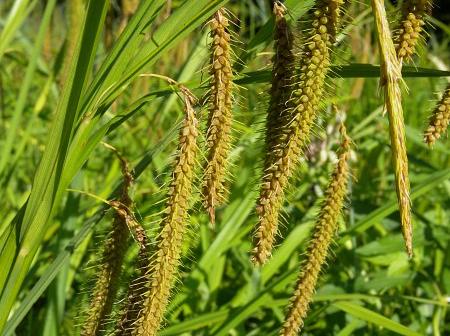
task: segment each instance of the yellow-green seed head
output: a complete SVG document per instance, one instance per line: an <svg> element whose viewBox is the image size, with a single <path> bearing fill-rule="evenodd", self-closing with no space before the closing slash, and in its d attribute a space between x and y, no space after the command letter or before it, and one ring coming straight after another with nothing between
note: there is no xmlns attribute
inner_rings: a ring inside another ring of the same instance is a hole
<svg viewBox="0 0 450 336"><path fill-rule="evenodd" d="M293 85L293 91L288 104L289 108L287 112L288 121L280 134L280 149L273 152L272 165L266 170L262 180L257 206L257 211L259 218L257 230L255 234L253 254L252 259L255 264L264 264L270 256L278 229L279 216L284 200L284 193L288 185L289 180L297 167L303 150L309 140L311 130L317 114L321 107L321 102L325 85L325 80L330 64L330 47L335 38L341 9L342 1L338 0L320 0L311 12L310 27L306 28L303 43L304 47L301 54L298 78Z"/></svg>
<svg viewBox="0 0 450 336"><path fill-rule="evenodd" d="M122 263L127 244L128 231L125 223L117 217L113 224L113 230L110 236L105 243L102 261L100 268L97 274L97 280L90 300L91 300L86 319L83 324L83 327L80 335L87 336L100 335L105 328L114 303L115 296L118 290Z"/></svg>
<svg viewBox="0 0 450 336"><path fill-rule="evenodd" d="M273 160L276 156L272 155L275 151L279 150L283 143L282 139L283 131L289 121L288 114L288 103L292 89L295 71L293 44L294 40L292 31L286 20L285 15L286 9L280 2L275 2L274 7L275 26L274 39L275 40L274 47L275 54L272 60L273 64L270 94L270 101L266 119L265 156L264 171L268 171L273 164Z"/></svg>
<svg viewBox="0 0 450 336"><path fill-rule="evenodd" d="M228 32L229 23L224 9L220 9L214 16L210 22L212 42L210 48L211 53L210 64L210 75L209 116L207 126L206 142L208 151L206 164L204 168L204 183L202 193L203 195L204 205L208 212L213 225L215 221L215 208L226 200L227 193L227 189L225 184L227 175L228 157L231 146L232 112L232 71L230 53L230 35Z"/></svg>
<svg viewBox="0 0 450 336"><path fill-rule="evenodd" d="M134 323L138 320L139 314L143 311L146 293L148 292L148 282L146 282L151 262L149 244L148 238L144 228L137 220L128 208L124 208L122 204L113 204L117 212L119 212L126 220L127 225L134 239L137 243L139 247L137 262L138 275L130 283L128 287L128 292L126 296L126 302L123 309L115 331L115 335L126 336L131 335Z"/></svg>
<svg viewBox="0 0 450 336"><path fill-rule="evenodd" d="M449 84L443 94L442 98L436 106L432 114L429 119L429 123L427 128L424 133L424 141L430 146L434 144L436 140L440 138L442 134L446 131L449 125L450 121L450 84Z"/></svg>
<svg viewBox="0 0 450 336"><path fill-rule="evenodd" d="M129 217L132 216L130 209L132 201L129 195L129 190L133 182L133 177L128 166L127 162L118 152L114 147L107 145L107 147L113 150L119 159L121 163L123 179L122 191L119 200L115 200L108 202L116 212L114 218L112 230L103 248L102 259L98 273L96 282L83 326L81 333L82 336L87 336L100 335L105 328L110 314L112 310L114 301L119 288L121 271L122 266L127 247L127 241L129 234L127 222Z"/></svg>
<svg viewBox="0 0 450 336"><path fill-rule="evenodd" d="M285 336L297 336L301 330L311 302L322 267L325 263L329 248L338 227L338 220L344 203L349 175L348 161L350 152L350 140L346 135L344 126L342 124L341 131L343 139L342 141L339 158L330 180L320 212L316 222L312 238L308 246L306 256L306 260L303 262L294 293L290 301L289 307L280 335Z"/></svg>
<svg viewBox="0 0 450 336"><path fill-rule="evenodd" d="M160 226L160 230L157 239L155 253L152 257L148 279L148 290L144 297L143 309L140 313L131 335L140 336L154 336L160 328L169 299L171 289L174 283L181 256L183 241L187 227L189 204L191 199L197 150L198 122L195 116L195 112L192 106L193 102L192 97L185 93L185 119L179 134L179 141L178 154L176 158L171 182L169 188L169 194L166 211Z"/></svg>
<svg viewBox="0 0 450 336"><path fill-rule="evenodd" d="M392 160L394 168L396 190L399 207L402 233L405 241L405 248L410 258L413 254L412 237L412 231L410 193L410 189L406 143L405 128L403 114L401 89L400 85L402 80L401 70L401 66L396 54L394 44L391 35L383 0L372 0L372 5L377 31L380 48L381 64L381 85L384 90L385 104L389 119L389 128L392 151Z"/></svg>
<svg viewBox="0 0 450 336"><path fill-rule="evenodd" d="M416 47L422 36L423 30L425 23L426 16L431 10L432 0L405 0L402 6L400 23L394 34L394 41L396 45L396 54L400 61L410 58L415 54Z"/></svg>

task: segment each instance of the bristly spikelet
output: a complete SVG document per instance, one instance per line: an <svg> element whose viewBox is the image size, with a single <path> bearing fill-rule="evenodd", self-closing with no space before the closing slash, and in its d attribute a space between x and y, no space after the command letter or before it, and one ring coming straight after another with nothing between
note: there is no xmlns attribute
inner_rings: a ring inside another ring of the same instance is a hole
<svg viewBox="0 0 450 336"><path fill-rule="evenodd" d="M420 40L425 22L426 15L431 12L432 2L431 0L405 0L402 5L400 24L396 31L394 33L394 41L396 45L396 54L401 64L404 59L409 59L414 55L417 45Z"/></svg>
<svg viewBox="0 0 450 336"><path fill-rule="evenodd" d="M291 93L295 70L293 45L294 41L293 34L285 18L286 8L277 0L274 4L273 11L275 19L274 44L274 48L275 54L272 60L273 64L269 107L267 113L265 135L265 151L264 172L269 172L276 158L275 152L280 151L283 144L283 131L289 121L287 109Z"/></svg>
<svg viewBox="0 0 450 336"><path fill-rule="evenodd" d="M82 336L100 335L106 325L107 320L112 310L113 305L119 286L122 265L127 248L128 230L126 219L123 215L121 208L129 209L132 205L132 201L129 195L129 190L133 181L133 177L128 167L126 160L119 154L115 148L108 145L106 146L113 150L121 162L122 172L124 178L120 200L115 200L108 203L116 210L113 223L112 231L104 246L100 268L97 277L86 319L81 332Z"/></svg>
<svg viewBox="0 0 450 336"><path fill-rule="evenodd" d="M148 287L148 291L145 296L143 307L139 318L134 324L132 335L147 336L152 336L156 335L163 319L165 310L168 303L171 289L175 280L177 270L181 255L183 239L185 234L188 218L189 203L191 201L197 150L198 123L192 105L194 101L191 95L184 92L185 104L185 119L179 134L179 145L171 182L169 188L169 194L166 211L162 221L156 243L156 250L151 262Z"/></svg>
<svg viewBox="0 0 450 336"><path fill-rule="evenodd" d="M392 150L392 160L394 165L396 189L401 221L402 232L405 242L406 251L411 258L413 254L412 241L412 232L410 194L410 187L408 169L408 161L406 147L405 129L401 99L401 90L400 85L402 80L400 63L397 58L389 27L383 0L372 0L372 6L375 19L381 53L381 85L384 89L385 97L385 104L389 119L389 125Z"/></svg>
<svg viewBox="0 0 450 336"><path fill-rule="evenodd" d="M349 176L349 172L348 161L350 153L350 139L346 136L345 127L341 126L342 141L339 158L330 180L320 212L315 225L313 237L308 246L307 250L306 259L302 265L300 274L297 282L295 291L290 301L290 305L280 335L285 336L293 336L298 334L303 326L304 320L307 315L309 305L312 299L321 269L326 260L329 247L338 228L338 219L344 204L344 200L347 190L347 184Z"/></svg>
<svg viewBox="0 0 450 336"><path fill-rule="evenodd" d="M231 146L232 112L232 71L230 55L230 35L228 31L229 22L225 14L225 9L220 9L214 16L210 22L212 42L210 48L211 53L210 62L210 72L211 78L210 82L209 105L209 113L206 138L207 150L207 161L204 168L204 183L202 192L205 207L209 214L211 223L214 224L215 220L215 208L226 200L227 190L225 183L227 172L228 157Z"/></svg>
<svg viewBox="0 0 450 336"><path fill-rule="evenodd" d="M138 276L132 280L128 287L128 292L126 298L126 302L117 326L116 325L115 335L125 336L126 335L131 335L133 324L138 318L139 314L142 310L146 293L148 289L148 285L145 280L149 270L150 262L150 251L148 238L144 228L142 226L137 220L129 208L124 207L122 203L113 203L111 204L120 215L124 218L131 233L134 239L137 243L139 247L137 262Z"/></svg>
<svg viewBox="0 0 450 336"><path fill-rule="evenodd" d="M88 336L99 335L106 325L107 319L111 312L114 299L118 289L122 263L127 245L128 230L125 223L116 216L113 225L113 230L110 236L105 243L101 266L97 276L97 280L92 294L89 308L87 312L87 317L84 323L81 333L82 336Z"/></svg>
<svg viewBox="0 0 450 336"><path fill-rule="evenodd" d="M424 133L424 140L428 145L432 146L441 136L446 130L450 123L450 83L443 93L442 98L436 106L432 114L429 119L429 123L427 128Z"/></svg>
<svg viewBox="0 0 450 336"><path fill-rule="evenodd" d="M274 152L273 164L265 173L262 179L261 187L257 205L257 212L259 216L259 221L255 236L252 260L255 264L264 264L270 256L278 226L279 215L284 199L284 191L287 187L288 182L299 163L300 156L309 139L311 129L317 114L321 107L321 101L325 85L325 81L330 65L330 47L335 40L337 28L341 10L342 0L318 0L311 13L310 27L306 29L300 61L299 75L292 92L292 97L289 102L289 122L283 131L282 138L284 142L280 149Z"/></svg>

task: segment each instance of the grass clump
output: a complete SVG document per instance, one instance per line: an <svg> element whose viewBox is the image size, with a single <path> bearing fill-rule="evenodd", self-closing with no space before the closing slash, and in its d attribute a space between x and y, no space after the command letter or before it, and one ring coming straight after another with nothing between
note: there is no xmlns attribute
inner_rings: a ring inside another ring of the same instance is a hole
<svg viewBox="0 0 450 336"><path fill-rule="evenodd" d="M433 96L432 92L449 73L441 70L450 62L442 6L429 21L433 23L428 45L413 42L422 57L398 56L396 34L402 26L406 42L417 38L414 24L392 24L394 48L383 46L382 72L371 7L362 2L313 0L257 1L193 0L176 1L96 0L0 1L0 56L3 65L0 74L0 147L5 148L0 180L4 192L0 209L0 335L80 335L84 316L91 304L88 297L96 295L98 307L113 306L91 317L96 325L84 333L108 335L269 335L302 331L317 336L345 334L365 335L397 333L414 336L445 333L450 323L446 306L450 237L445 233L450 215L448 204L449 152L443 135L431 152L416 136L421 133L429 143L445 132L448 101L443 98L426 128L420 112ZM338 216L341 189L330 181L325 201L322 188L343 151L334 151L340 126L321 109L334 103L341 104L358 159L351 161L358 183L349 178L346 187L352 195L344 221ZM109 279L102 294L95 293L94 281L88 293L82 292L92 272L84 267L89 260L100 259L105 244L114 253L112 221L119 221L129 249L115 271L122 278L116 295ZM394 184L398 184L401 202L408 202L408 191L403 182L409 174L412 188L409 197L414 203L414 262L410 262L403 250ZM219 110L214 118L199 113L183 121L183 104L173 92L190 95L179 82L205 97L208 112ZM133 176L121 173L113 163L117 159L103 150L102 141L118 144L134 162ZM374 98L380 74L390 117L389 124L393 146L388 139L388 121L380 116L384 100ZM140 178L131 201L117 186L123 180L131 181ZM194 154L202 158L201 182L192 171ZM401 102L401 65L411 94ZM204 196L208 177L216 191L209 207ZM214 168L206 171L210 146L217 146ZM228 115L231 100L233 115L231 137L222 118ZM205 141L195 139L197 117L205 130ZM331 242L337 230L336 215L344 228L334 249ZM101 238L93 238L101 222L109 227ZM404 159L404 134L408 137L409 164ZM388 7L402 9L401 5L420 3L404 0ZM328 77L342 76L328 90ZM235 182L226 171L232 160ZM291 306L286 307L286 324L281 313L291 296ZM405 132L399 108L405 109ZM327 262L325 281L321 287L321 275ZM91 253L100 242L98 258ZM209 225L220 220L220 225L212 231ZM225 138L233 140L229 147L222 145ZM217 20L217 11L230 18ZM195 141L206 148L192 149ZM424 41L426 27L419 24ZM335 262L327 260L333 249ZM418 67L405 65L415 59ZM206 82L202 67L208 66ZM176 157L175 166L165 164ZM259 133L263 123L265 139Z"/></svg>

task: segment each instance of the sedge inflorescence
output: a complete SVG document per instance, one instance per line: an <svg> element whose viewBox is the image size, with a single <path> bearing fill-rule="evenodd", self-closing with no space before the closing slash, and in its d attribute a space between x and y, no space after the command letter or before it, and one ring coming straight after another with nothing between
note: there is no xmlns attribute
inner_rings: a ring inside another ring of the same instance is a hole
<svg viewBox="0 0 450 336"><path fill-rule="evenodd" d="M207 160L204 169L204 183L202 192L203 194L204 206L209 214L211 223L214 224L215 220L215 209L226 200L227 194L226 181L227 175L228 157L231 146L232 114L232 80L233 76L232 71L230 53L230 45L231 37L228 31L229 22L224 9L219 9L210 22L212 41L210 47L210 73L209 114L207 126L206 142L207 148Z"/></svg>
<svg viewBox="0 0 450 336"><path fill-rule="evenodd" d="M101 266L98 272L95 286L91 298L91 302L87 312L87 316L80 335L87 336L99 335L102 330L106 327L106 323L113 306L115 296L119 287L119 283L122 264L127 245L128 230L125 223L118 216L114 219L112 232L104 245L104 249Z"/></svg>
<svg viewBox="0 0 450 336"><path fill-rule="evenodd" d="M265 133L265 156L264 171L269 172L276 156L272 155L281 149L283 142L283 131L289 121L287 109L295 73L294 40L293 32L287 22L286 17L286 8L280 2L275 2L273 9L275 19L274 46L275 55L272 60L273 64L269 107L267 113Z"/></svg>
<svg viewBox="0 0 450 336"><path fill-rule="evenodd" d="M346 134L345 127L341 125L342 142L338 161L330 180L320 212L315 224L313 237L307 248L306 258L301 267L301 272L297 282L295 290L290 302L290 304L280 335L285 336L294 336L298 334L303 326L304 320L307 314L309 305L312 299L323 264L325 263L330 245L337 230L339 217L344 204L344 201L347 190L347 184L349 176L349 168L348 163L350 152L350 140Z"/></svg>
<svg viewBox="0 0 450 336"><path fill-rule="evenodd" d="M396 44L396 53L401 63L405 59L411 58L415 53L417 45L421 38L426 16L431 10L432 4L432 0L405 0L402 6L400 24L394 34L394 41Z"/></svg>
<svg viewBox="0 0 450 336"><path fill-rule="evenodd" d="M402 82L401 66L396 54L394 44L392 39L385 8L383 0L372 0L372 5L377 31L381 57L381 85L384 91L385 101L385 106L389 119L389 128L392 151L392 160L394 168L396 190L399 207L401 227L405 243L405 248L410 258L413 254L413 246L412 239L413 231L411 219L410 188L406 142L405 127L403 115L401 87L400 86Z"/></svg>
<svg viewBox="0 0 450 336"><path fill-rule="evenodd" d="M433 111L432 115L430 116L428 126L424 133L424 141L430 146L434 144L441 136L445 132L448 127L450 123L450 85L448 85L443 94L441 99L436 106Z"/></svg>
<svg viewBox="0 0 450 336"><path fill-rule="evenodd" d="M187 228L188 212L192 193L197 151L198 123L193 106L195 100L186 88L184 92L185 108L185 118L179 134L179 145L171 180L164 218L162 220L156 242L156 248L150 264L148 278L148 289L144 299L143 307L135 324L131 334L137 336L153 336L157 334L163 319L165 310L169 300L171 289L175 281L177 269L181 258L182 245Z"/></svg>
<svg viewBox="0 0 450 336"><path fill-rule="evenodd" d="M124 208L122 204L115 204L116 211L122 214L125 219L132 236L137 243L139 248L137 259L137 264L138 274L129 284L124 307L122 309L121 316L116 327L115 334L120 336L131 335L133 328L133 324L138 320L139 316L143 309L146 294L148 290L148 286L147 277L151 261L150 256L149 241L145 229L130 212L128 208Z"/></svg>
<svg viewBox="0 0 450 336"><path fill-rule="evenodd" d="M299 163L300 157L305 146L309 142L310 132L320 108L325 86L325 81L330 65L331 54L330 47L334 41L339 22L342 0L319 0L311 12L310 26L305 31L300 61L299 72L293 86L289 103L288 115L289 121L280 136L282 143L277 150L273 153L272 164L264 173L262 180L257 206L259 220L256 232L252 259L255 264L264 264L270 257L278 227L279 216L284 200L284 193L290 179Z"/></svg>
<svg viewBox="0 0 450 336"><path fill-rule="evenodd" d="M99 335L106 327L120 283L120 279L124 257L128 246L127 242L129 235L127 224L127 218L131 216L130 208L132 205L132 200L129 195L129 191L133 182L133 177L127 162L114 147L107 145L116 155L120 161L122 170L123 180L121 195L119 199L108 202L111 207L116 211L113 222L112 230L104 245L103 250L100 268L97 274L97 278L84 323L80 335L85 336Z"/></svg>

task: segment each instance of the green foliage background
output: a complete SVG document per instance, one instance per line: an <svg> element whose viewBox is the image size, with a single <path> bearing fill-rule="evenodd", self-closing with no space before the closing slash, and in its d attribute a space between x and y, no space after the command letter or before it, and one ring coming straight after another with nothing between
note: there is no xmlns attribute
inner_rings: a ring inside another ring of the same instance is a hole
<svg viewBox="0 0 450 336"><path fill-rule="evenodd" d="M284 317L284 308L291 293L302 253L335 157L334 152L339 139L338 124L328 105L334 101L346 115L346 124L355 145L351 163L353 180L331 259L321 281L305 327L305 335L448 335L450 326L447 310L450 294L450 146L446 136L431 150L423 143L421 133L439 92L444 88L450 62L450 25L433 19L437 32L431 29L414 67L405 68L404 112L406 121L413 210L415 257L409 262L403 249L393 181L387 123L378 89L378 60L373 22L366 2L349 5L344 31L335 50L335 72L344 78L331 78L328 94L305 161L289 194L279 243L271 261L261 269L254 269L248 259L255 218L254 208L262 154L262 129L266 107L271 53L271 12L268 2L247 0L231 2L227 6L235 16L236 92L232 178L229 205L218 210L216 228L212 230L197 198L193 203L190 232L178 280L162 335L276 335ZM122 15L116 2L108 14L108 0L86 1L86 20L79 19L84 31L68 68L63 68L68 43L66 1L3 0L0 5L0 182L2 194L0 205L0 328L4 335L77 335L101 247L113 213L100 201L113 198L121 179L120 167L112 152L100 144L102 140L118 148L134 167L136 182L133 193L136 215L153 238L157 226L176 144L177 127L182 115L182 102L165 82L138 74L155 73L169 76L185 84L200 97L205 95L208 57L206 20L227 0L172 1L170 11L162 0L144 2L110 50L103 43L106 16L116 33ZM312 1L286 1L293 19L301 18ZM123 284L133 272L135 249L130 249ZM201 108L198 115L204 123L207 109ZM394 19L396 7L389 7Z"/></svg>

